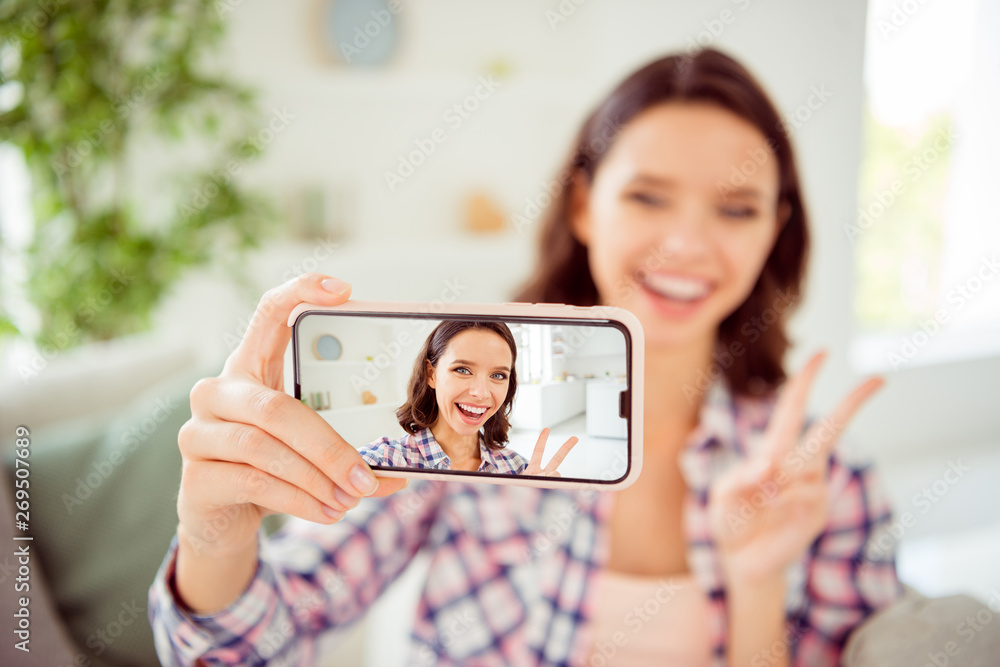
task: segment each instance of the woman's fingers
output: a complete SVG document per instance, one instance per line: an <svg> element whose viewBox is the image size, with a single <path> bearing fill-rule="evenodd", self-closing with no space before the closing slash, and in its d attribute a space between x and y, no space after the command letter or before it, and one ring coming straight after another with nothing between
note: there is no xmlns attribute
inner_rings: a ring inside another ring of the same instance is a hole
<svg viewBox="0 0 1000 667"><path fill-rule="evenodd" d="M408 480L404 478L398 478L378 477L379 484L377 490L368 497L382 497L390 495L403 489L408 485Z"/></svg>
<svg viewBox="0 0 1000 667"><path fill-rule="evenodd" d="M546 427L541 432L532 453L531 459L527 468L534 470L541 470L541 463L550 429Z"/></svg>
<svg viewBox="0 0 1000 667"><path fill-rule="evenodd" d="M255 426L289 447L315 466L343 490L356 497L372 495L378 487L378 481L356 449L345 441L322 417L293 397L281 391L270 389L254 382L217 378L209 378L196 384L192 391L192 405L197 403L204 412L219 420Z"/></svg>
<svg viewBox="0 0 1000 667"><path fill-rule="evenodd" d="M560 448L552 458L549 463L543 471L543 473L552 476L557 476L560 474L555 472L564 459L578 442L578 438L574 436L568 439Z"/></svg>
<svg viewBox="0 0 1000 667"><path fill-rule="evenodd" d="M881 377L872 377L854 388L841 402L830 416L818 420L810 426L804 438L793 451L804 463L802 473L808 472L825 471L825 467L839 437L861 406L885 384Z"/></svg>
<svg viewBox="0 0 1000 667"><path fill-rule="evenodd" d="M713 490L723 504L738 505L741 499L751 497L768 497L770 504L794 500L824 488L823 482L829 457L840 435L860 408L885 382L878 377L869 379L858 386L843 400L829 417L819 420L810 426L804 437L800 438L796 435L792 440L795 444L778 459L762 456L756 456L735 467Z"/></svg>
<svg viewBox="0 0 1000 667"><path fill-rule="evenodd" d="M790 380L778 400L765 432L765 440L769 447L762 454L772 460L780 460L800 439L805 417L805 412L810 389L826 357L825 351L814 355L799 374Z"/></svg>
<svg viewBox="0 0 1000 667"><path fill-rule="evenodd" d="M251 465L224 461L192 461L186 465L182 481L182 493L195 502L194 506L203 508L220 507L230 507L236 504L249 503L273 512L293 515L310 521L329 524L342 519L345 513L326 506L324 502L295 485Z"/></svg>
<svg viewBox="0 0 1000 667"><path fill-rule="evenodd" d="M544 428L540 434L539 438L533 450L530 462L524 472L525 474L550 476L557 477L561 475L555 471L578 441L578 438L572 437L563 444L551 459L548 466L542 469L542 461L546 445L550 432L550 428Z"/></svg>
<svg viewBox="0 0 1000 667"><path fill-rule="evenodd" d="M765 482L771 478L774 467L772 461L764 457L755 457L739 463L732 468L712 487L711 492L716 499L725 505L736 505L742 497L747 496L759 490Z"/></svg>
<svg viewBox="0 0 1000 667"><path fill-rule="evenodd" d="M290 339L291 330L287 322L292 310L301 303L308 302L330 306L345 302L350 297L351 286L343 281L320 274L311 273L300 276L266 292L260 301L243 338L239 345L227 361L223 373L235 373L250 377L274 389L281 389L284 355Z"/></svg>
<svg viewBox="0 0 1000 667"><path fill-rule="evenodd" d="M355 506L359 499L340 488L318 468L295 451L265 431L253 425L220 421L188 422L182 427L178 437L179 446L186 459L228 462L247 464L294 485L336 510L345 511Z"/></svg>

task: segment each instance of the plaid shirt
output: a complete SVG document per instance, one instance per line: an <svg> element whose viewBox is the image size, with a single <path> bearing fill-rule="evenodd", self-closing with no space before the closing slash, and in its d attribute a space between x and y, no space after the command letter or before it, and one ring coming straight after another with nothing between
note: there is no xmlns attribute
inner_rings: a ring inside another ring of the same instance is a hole
<svg viewBox="0 0 1000 667"><path fill-rule="evenodd" d="M361 448L359 453L369 465L388 467L396 467L447 470L451 470L451 460L438 443L428 427L420 430L414 435L407 434L398 440L384 437ZM481 460L478 472L484 472L502 474L520 474L529 465L519 453L507 447L492 451L480 436L479 440Z"/></svg>
<svg viewBox="0 0 1000 667"><path fill-rule="evenodd" d="M365 499L339 523L328 527L292 518L275 536L262 538L258 570L245 592L228 608L214 615L194 615L177 606L172 590L176 537L150 590L149 613L159 656L164 665L190 665L200 658L209 664L274 665L312 664L318 635L356 621L423 547L431 560L411 634L409 665L583 665L589 660L591 645L589 621L595 604L596 577L608 557L612 494L587 489L570 491L452 482L412 482L408 488L384 499ZM831 500L826 527L787 574L785 645L773 648L778 656L787 648L796 666L835 666L850 632L869 615L901 595L892 550L875 547L873 541L890 522L889 510L870 468L851 464L839 452L830 459ZM726 665L726 594L717 551L709 532L708 485L733 460L746 456L765 426L774 402L733 397L717 382L702 405L699 425L681 454L681 469L689 489L682 508L689 568L708 598L715 666ZM769 664L771 656L763 652L752 664Z"/></svg>

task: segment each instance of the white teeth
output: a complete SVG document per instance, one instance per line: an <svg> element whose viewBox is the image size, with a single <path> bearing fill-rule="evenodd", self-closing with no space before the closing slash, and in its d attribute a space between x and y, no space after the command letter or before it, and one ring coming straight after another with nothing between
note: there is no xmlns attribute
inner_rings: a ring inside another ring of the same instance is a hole
<svg viewBox="0 0 1000 667"><path fill-rule="evenodd" d="M703 280L663 274L650 274L645 278L645 283L649 288L665 297L677 300L691 301L699 299L707 295L711 289L710 284Z"/></svg>
<svg viewBox="0 0 1000 667"><path fill-rule="evenodd" d="M488 409L484 407L476 407L468 404L461 403L457 404L463 409L469 412L477 414L482 414Z"/></svg>

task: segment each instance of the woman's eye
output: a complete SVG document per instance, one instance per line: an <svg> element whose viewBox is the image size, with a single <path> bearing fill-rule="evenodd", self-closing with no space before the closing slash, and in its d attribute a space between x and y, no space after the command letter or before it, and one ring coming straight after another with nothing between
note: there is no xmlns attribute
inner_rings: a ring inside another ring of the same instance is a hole
<svg viewBox="0 0 1000 667"><path fill-rule="evenodd" d="M666 201L662 198L643 192L632 192L627 195L627 198L642 205L652 207L660 207L666 204Z"/></svg>
<svg viewBox="0 0 1000 667"><path fill-rule="evenodd" d="M730 218L743 219L755 218L758 215L757 210L751 207L743 206L729 206L721 208L721 211L723 215Z"/></svg>
<svg viewBox="0 0 1000 667"><path fill-rule="evenodd" d="M507 379L507 377L506 373L500 372L496 372L498 373L494 373L492 377L495 379L502 381Z"/></svg>
<svg viewBox="0 0 1000 667"><path fill-rule="evenodd" d="M462 374L471 374L471 371L466 367L455 367L454 372Z"/></svg>

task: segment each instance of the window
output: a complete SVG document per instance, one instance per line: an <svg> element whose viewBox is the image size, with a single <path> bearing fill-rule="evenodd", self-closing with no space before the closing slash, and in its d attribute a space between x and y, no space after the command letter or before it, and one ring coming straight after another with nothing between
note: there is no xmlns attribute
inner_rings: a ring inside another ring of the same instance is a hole
<svg viewBox="0 0 1000 667"><path fill-rule="evenodd" d="M856 367L869 372L1000 354L1000 213L987 201L995 195L1000 175L1000 39L1000 4L991 0L954 0L945 4L923 0L873 0L869 4L865 62L866 99L857 214L843 229L853 247L855 263L855 314L859 332L852 352Z"/></svg>

